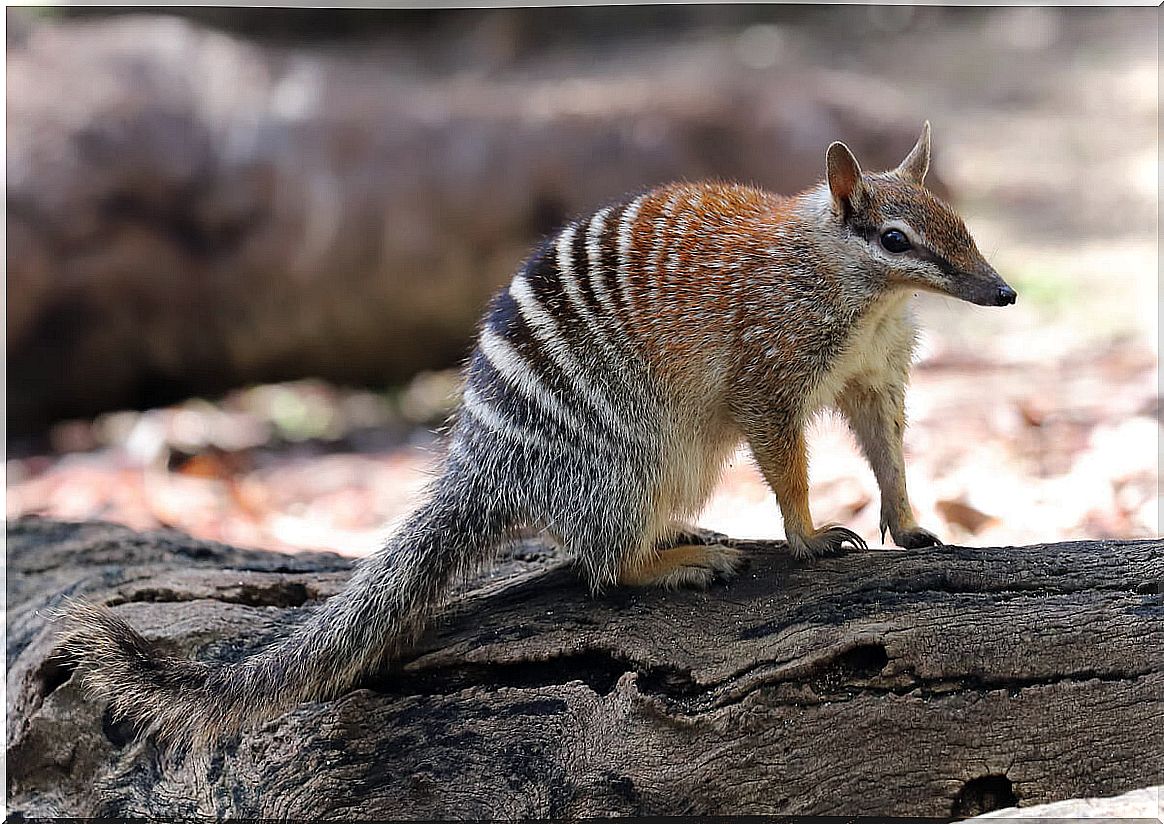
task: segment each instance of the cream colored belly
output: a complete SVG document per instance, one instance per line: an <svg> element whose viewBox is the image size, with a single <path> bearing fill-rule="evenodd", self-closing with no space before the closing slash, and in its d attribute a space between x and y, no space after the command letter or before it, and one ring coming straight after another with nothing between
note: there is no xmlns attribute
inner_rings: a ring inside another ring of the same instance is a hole
<svg viewBox="0 0 1164 824"><path fill-rule="evenodd" d="M664 447L662 464L645 546L652 547L671 532L676 523L692 521L701 511L714 490L722 474L724 465L735 449L741 437L737 429L721 416L708 416L697 425L672 430Z"/></svg>
<svg viewBox="0 0 1164 824"><path fill-rule="evenodd" d="M883 301L856 325L838 359L808 395L804 408L804 417L809 417L823 408L833 406L837 397L847 384L855 379L872 386L884 385L902 377L902 370L909 366L900 362L903 357L908 357L909 343L914 333L913 323L906 311L907 293Z"/></svg>

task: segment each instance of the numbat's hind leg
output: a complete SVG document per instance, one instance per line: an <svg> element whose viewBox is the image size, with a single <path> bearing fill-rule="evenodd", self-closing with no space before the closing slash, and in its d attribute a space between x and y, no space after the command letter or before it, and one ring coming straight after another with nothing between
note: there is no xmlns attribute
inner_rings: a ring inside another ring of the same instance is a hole
<svg viewBox="0 0 1164 824"><path fill-rule="evenodd" d="M621 584L633 586L654 586L672 589L687 587L706 589L717 578L725 580L735 577L743 563L743 554L740 550L720 545L682 545L654 552L624 567L618 580Z"/></svg>
<svg viewBox="0 0 1164 824"><path fill-rule="evenodd" d="M656 546L659 551L689 545L705 546L716 545L731 547L735 541L729 536L716 531L684 523L674 525L673 531Z"/></svg>

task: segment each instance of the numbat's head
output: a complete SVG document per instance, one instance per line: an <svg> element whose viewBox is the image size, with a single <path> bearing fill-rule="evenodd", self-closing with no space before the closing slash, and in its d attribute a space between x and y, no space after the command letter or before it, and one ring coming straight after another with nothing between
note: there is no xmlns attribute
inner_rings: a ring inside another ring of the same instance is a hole
<svg viewBox="0 0 1164 824"><path fill-rule="evenodd" d="M937 292L984 306L1001 306L1015 303L1016 293L983 258L962 221L952 209L922 186L930 159L930 127L927 121L916 145L896 169L882 173L863 173L853 153L840 141L829 145L826 158L827 184L831 197L831 219L836 222L847 259L859 261L863 271L885 282Z"/></svg>

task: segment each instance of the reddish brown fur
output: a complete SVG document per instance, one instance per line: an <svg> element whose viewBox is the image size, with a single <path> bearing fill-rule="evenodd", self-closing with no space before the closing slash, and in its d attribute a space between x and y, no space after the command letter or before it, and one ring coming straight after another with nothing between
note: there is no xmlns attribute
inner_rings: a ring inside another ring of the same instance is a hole
<svg viewBox="0 0 1164 824"><path fill-rule="evenodd" d="M962 269L973 271L981 265L983 259L972 237L961 220L944 204L924 187L907 182L888 174L868 175L876 185L869 188L868 213L874 221L901 219L920 231L922 235L934 245L944 250L950 262Z"/></svg>
<svg viewBox="0 0 1164 824"><path fill-rule="evenodd" d="M762 256L777 226L786 218L792 200L743 185L713 182L672 184L654 191L642 205L634 225L635 243L632 248L632 299L637 310L628 330L663 377L682 382L685 370L700 361L701 347L708 340L731 340L738 332L732 327L739 322L734 300L739 284L739 270L731 267ZM671 219L663 218L664 207L674 197L678 199ZM677 264L671 267L670 254L677 254ZM661 268L654 266L657 256Z"/></svg>

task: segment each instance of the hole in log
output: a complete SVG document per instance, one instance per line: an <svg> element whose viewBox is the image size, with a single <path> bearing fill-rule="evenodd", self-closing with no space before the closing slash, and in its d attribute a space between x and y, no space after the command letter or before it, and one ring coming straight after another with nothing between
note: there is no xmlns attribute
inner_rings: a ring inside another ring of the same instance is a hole
<svg viewBox="0 0 1164 824"><path fill-rule="evenodd" d="M808 682L817 694L834 693L847 686L876 677L888 663L889 658L884 645L877 643L868 643L855 646L841 653L827 662L815 677Z"/></svg>
<svg viewBox="0 0 1164 824"><path fill-rule="evenodd" d="M638 687L639 691L644 694L654 694L672 697L687 697L698 694L704 690L693 678L689 669L680 670L673 667L660 666L646 667L639 672Z"/></svg>
<svg viewBox="0 0 1164 824"><path fill-rule="evenodd" d="M133 740L135 736L135 728L131 722L115 718L110 707L106 707L102 714L101 721L102 732L109 741L116 749L120 749Z"/></svg>
<svg viewBox="0 0 1164 824"><path fill-rule="evenodd" d="M970 817L999 809L1016 806L1019 800L1014 792L1012 782L1004 775L986 775L968 781L958 793L953 802L951 813L956 818Z"/></svg>
<svg viewBox="0 0 1164 824"><path fill-rule="evenodd" d="M75 664L58 654L53 655L46 659L38 674L42 687L41 691L42 701L70 680L75 672Z"/></svg>
<svg viewBox="0 0 1164 824"><path fill-rule="evenodd" d="M600 652L587 652L539 660L467 664L454 667L448 666L408 673L395 670L365 680L360 686L383 694L398 695L446 695L466 688L486 685L532 689L581 681L599 695L609 695L622 674L631 669L630 664Z"/></svg>

